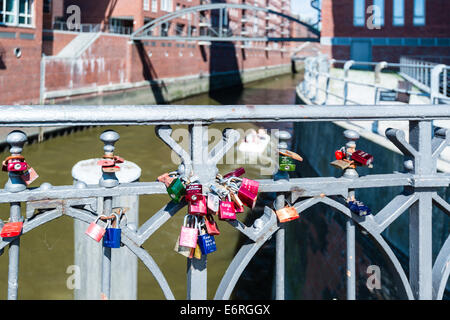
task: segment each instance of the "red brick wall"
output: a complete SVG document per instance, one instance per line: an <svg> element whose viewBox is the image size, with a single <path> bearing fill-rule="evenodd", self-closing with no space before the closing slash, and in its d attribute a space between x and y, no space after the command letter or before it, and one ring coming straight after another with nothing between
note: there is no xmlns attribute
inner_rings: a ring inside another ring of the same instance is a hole
<svg viewBox="0 0 450 320"><path fill-rule="evenodd" d="M51 32L43 32L43 40L42 44L43 48L43 53L48 56L56 55L68 44L78 35L75 33L53 31Z"/></svg>
<svg viewBox="0 0 450 320"><path fill-rule="evenodd" d="M34 18L34 22L35 28L0 27L0 32L12 32L16 34L16 39L0 38L0 103L5 104L30 104L39 102L40 82L40 60L42 49L42 0L35 0L34 3L36 14ZM30 40L21 38L20 34L34 34L34 39ZM15 48L21 48L22 54L20 58L16 58L14 51Z"/></svg>

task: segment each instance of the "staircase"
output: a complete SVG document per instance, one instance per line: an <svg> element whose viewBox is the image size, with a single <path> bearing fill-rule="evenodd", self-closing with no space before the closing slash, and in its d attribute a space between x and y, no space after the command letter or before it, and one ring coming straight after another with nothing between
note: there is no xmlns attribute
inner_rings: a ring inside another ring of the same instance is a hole
<svg viewBox="0 0 450 320"><path fill-rule="evenodd" d="M56 57L61 58L77 58L86 50L91 46L91 44L97 40L101 33L97 32L98 33L81 33L75 38L62 50L59 53Z"/></svg>

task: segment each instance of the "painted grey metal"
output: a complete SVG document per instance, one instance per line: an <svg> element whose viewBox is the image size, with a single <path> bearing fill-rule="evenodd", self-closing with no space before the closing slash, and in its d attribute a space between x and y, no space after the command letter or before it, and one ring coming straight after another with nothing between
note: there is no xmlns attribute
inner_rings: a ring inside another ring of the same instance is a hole
<svg viewBox="0 0 450 320"><path fill-rule="evenodd" d="M156 40L160 39L169 40L174 40L193 41L197 40L204 41L267 41L306 41L304 39L273 37L257 37L259 36L244 37L240 35L228 35L222 32L222 28L225 20L226 14L221 13L230 9L235 9L258 12L260 11L278 16L304 26L312 33L318 37L316 38L308 37L308 41L319 41L320 32L314 27L294 17L263 7L258 7L245 4L221 3L213 3L198 6L194 6L175 11L155 19L146 24L131 35L131 40ZM212 23L209 23L207 27L210 34L216 34L216 36L194 37L189 33L182 36L158 36L155 31L171 21L185 16L191 14L197 14L200 12L219 10L219 19L217 25L218 29L211 27Z"/></svg>
<svg viewBox="0 0 450 320"><path fill-rule="evenodd" d="M439 198L435 191L437 187L449 187L450 175L436 172L437 157L449 144L450 135L446 129L436 127L433 138L431 120L440 119L450 119L450 111L447 105L413 106L407 108L370 106L357 111L353 106L337 107L282 106L288 114L285 118L279 111L274 117L275 106L227 106L200 112L206 106L201 106L196 112L197 116L189 115L192 111L174 106L171 112L164 106L153 107L127 106L129 110L113 121L107 119L113 111L123 108L112 106L102 109L111 111L95 119L96 125L123 124L124 119L134 125L161 123L166 126L180 123L180 117L190 125L191 142L189 153L179 148L170 137L171 127L158 127L157 131L162 140L182 157L182 164L179 168L180 173L191 173L200 174L202 183L211 181L217 172L217 161L240 139L234 130L225 130L222 143L216 146L208 153L207 125L214 122L277 121L316 121L368 119L410 120L409 143L401 130L388 129L386 135L405 155L408 172L361 176L352 174L341 177L290 178L284 173L276 173L272 179L259 180L261 193L274 192L278 194L275 209L284 203L285 193L291 194L291 199L298 201L294 207L300 212L319 203L324 204L346 216L349 220L347 227L347 268L354 276L355 246L354 232L356 224L368 232L390 261L400 288L407 299L423 299L442 298L442 292L449 275L448 264L449 246L447 241L441 250L433 267L431 257L431 209L433 204L450 213L450 204ZM38 188L15 192L0 189L0 203L11 203L11 216L21 219L17 204L26 203L27 207L23 235L63 215L88 223L94 221L100 211L106 213L111 210L109 202L103 208L97 208L97 197L110 202L116 197L129 195L162 194L166 192L164 184L157 182L141 182L125 183L109 188L96 185L87 185L79 182L72 186L54 186L44 183ZM284 299L284 242L285 230L280 227L273 209L265 206L263 215L250 226L236 220L228 223L248 238L231 262L215 294L215 299L228 299L243 271L259 248L276 233L276 298ZM174 299L165 277L151 256L141 245L187 203L183 202L179 204L169 203L139 227L132 224L122 224L122 243L143 262L156 279L167 299ZM361 188L379 188L398 185L404 188L403 192L395 197L383 209L371 216L359 217L352 214L345 204L345 199ZM380 234L401 216L407 209L410 215L410 275L409 280L392 250ZM201 260L188 260L188 287L187 298L192 299L206 299L206 256ZM43 115L27 113L28 107L16 106L16 113L25 115L14 123L6 111L4 121L17 127L19 123L33 126L37 123L50 124L39 118ZM51 124L84 121L91 116L80 110L74 115L69 107L64 114L48 120ZM18 279L18 251L10 247L10 278ZM107 253L103 273L103 291L108 298L110 261ZM349 277L348 286L348 299L356 299L354 278ZM355 141L359 136L353 131L344 131L344 138ZM17 290L11 285L10 299L17 299ZM12 243L3 238L0 242L0 250ZM112 144L117 137L103 139ZM111 144L104 150L110 152L114 151ZM287 146L281 140L279 148ZM16 141L11 141L13 147L17 147ZM228 116L222 113L224 108L228 112ZM146 117L140 118L142 109ZM41 214L35 215L35 210L39 210ZM348 109L356 112L347 114ZM154 113L150 118L149 109Z"/></svg>
<svg viewBox="0 0 450 320"><path fill-rule="evenodd" d="M271 122L275 121L288 122L299 122L357 120L444 120L450 118L450 108L446 105L433 105L410 105L406 108L400 108L396 105L389 105L377 106L373 105L331 106L285 105L225 105L220 107L207 105L202 106L172 105L96 106L56 105L40 106L0 106L0 126L23 127L47 126L133 125L190 124L197 122L201 122L205 125L216 123ZM284 112L279 112L280 108Z"/></svg>

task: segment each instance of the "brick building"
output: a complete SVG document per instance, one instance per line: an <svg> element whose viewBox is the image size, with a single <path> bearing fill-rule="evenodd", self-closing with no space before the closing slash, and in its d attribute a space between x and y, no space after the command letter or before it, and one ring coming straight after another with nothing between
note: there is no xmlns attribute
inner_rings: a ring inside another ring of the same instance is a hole
<svg viewBox="0 0 450 320"><path fill-rule="evenodd" d="M322 24L321 43L323 52L336 59L351 59L361 61L385 61L398 62L401 55L440 56L448 56L450 51L450 21L448 17L450 10L450 1L446 0L322 0Z"/></svg>
<svg viewBox="0 0 450 320"><path fill-rule="evenodd" d="M42 48L42 30L43 8L43 0L2 0L0 3L0 102L12 102L23 103L38 102L40 86L40 63Z"/></svg>
<svg viewBox="0 0 450 320"><path fill-rule="evenodd" d="M0 104L31 104L79 95L100 94L105 91L113 91L117 88L132 88L148 85L152 81L172 81L177 78L192 77L242 71L290 64L289 44L256 42L251 43L203 44L194 41L189 43L163 40L135 42L130 41L130 34L152 20L172 12L189 7L216 2L224 2L224 0L18 0L0 0ZM288 36L292 34L291 25L274 16L269 17L263 12L239 10L228 10L229 25L249 33L257 31L263 35L278 36ZM211 16L204 16L205 20L189 21L191 15L184 15L171 21L167 28L158 32L171 35L186 31L189 25L192 32L200 34ZM231 3L243 3L254 6L266 7L290 15L290 0L226 0ZM69 21L80 23L80 29L70 28ZM80 21L72 20L78 9Z"/></svg>

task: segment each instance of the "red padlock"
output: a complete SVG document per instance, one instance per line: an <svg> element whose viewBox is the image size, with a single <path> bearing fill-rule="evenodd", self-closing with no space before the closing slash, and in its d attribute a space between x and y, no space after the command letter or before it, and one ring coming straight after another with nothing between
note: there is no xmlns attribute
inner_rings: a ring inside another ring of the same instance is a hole
<svg viewBox="0 0 450 320"><path fill-rule="evenodd" d="M86 234L98 242L100 242L100 241L103 237L109 224L109 221L107 222L105 227L103 227L97 224L97 221L102 217L106 217L107 216L101 215L95 221L91 223L85 233Z"/></svg>
<svg viewBox="0 0 450 320"><path fill-rule="evenodd" d="M25 162L9 162L7 165L7 171L10 172L22 172L27 170L28 166L29 165Z"/></svg>
<svg viewBox="0 0 450 320"><path fill-rule="evenodd" d="M243 178L241 184L240 189L245 189L256 195L258 194L259 187L259 183L256 181L245 178Z"/></svg>
<svg viewBox="0 0 450 320"><path fill-rule="evenodd" d="M110 159L102 159L97 162L97 164L103 167L104 166L113 166L115 165L115 161Z"/></svg>
<svg viewBox="0 0 450 320"><path fill-rule="evenodd" d="M365 152L361 150L356 150L356 151L352 153L351 159L358 163L359 164L366 166L368 166L371 164L372 164L374 157L366 152Z"/></svg>
<svg viewBox="0 0 450 320"><path fill-rule="evenodd" d="M338 150L335 151L335 156L337 160L342 160L344 157L344 153L342 151Z"/></svg>
<svg viewBox="0 0 450 320"><path fill-rule="evenodd" d="M186 187L186 193L185 197L187 201L196 201L201 199L204 198L202 192L203 194L203 188L201 184L192 184L192 183L187 186Z"/></svg>
<svg viewBox="0 0 450 320"><path fill-rule="evenodd" d="M213 216L211 214L207 214L204 220L205 222L205 226L208 234L213 235L220 235L220 232L217 224L214 220Z"/></svg>
<svg viewBox="0 0 450 320"><path fill-rule="evenodd" d="M299 215L297 211L294 207L287 206L285 207L280 209L276 211L276 214L280 222L282 223L294 220L299 218Z"/></svg>
<svg viewBox="0 0 450 320"><path fill-rule="evenodd" d="M207 214L207 208L206 199L207 198L203 197L201 199L194 201L190 201L188 205L188 213L194 215L198 215L203 216Z"/></svg>
<svg viewBox="0 0 450 320"><path fill-rule="evenodd" d="M239 190L238 195L239 199L240 198L244 205L252 209L255 207L256 202L257 198L257 194L253 193L250 191L246 189L241 187Z"/></svg>
<svg viewBox="0 0 450 320"><path fill-rule="evenodd" d="M234 202L230 201L221 201L219 205L219 219L222 220L236 220L236 214L234 204Z"/></svg>
<svg viewBox="0 0 450 320"><path fill-rule="evenodd" d="M11 223L6 223L3 227L0 233L0 237L5 238L10 237L14 237L20 235L22 231L23 226L23 222L9 222Z"/></svg>
<svg viewBox="0 0 450 320"><path fill-rule="evenodd" d="M223 178L226 179L226 178L234 176L235 177L239 177L243 175L244 173L245 175L245 169L241 167L242 168L239 168L231 172L224 175Z"/></svg>

